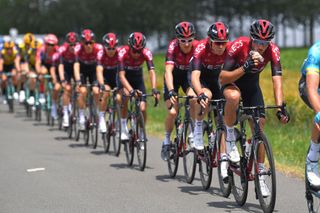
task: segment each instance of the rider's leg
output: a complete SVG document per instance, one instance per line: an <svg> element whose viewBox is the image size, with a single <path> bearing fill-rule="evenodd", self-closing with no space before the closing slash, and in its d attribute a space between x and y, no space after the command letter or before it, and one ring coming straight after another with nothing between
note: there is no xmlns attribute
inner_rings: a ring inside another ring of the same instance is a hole
<svg viewBox="0 0 320 213"><path fill-rule="evenodd" d="M104 92L100 102L99 103L99 128L102 133L106 132L106 127L105 114L107 106L108 98L110 96L110 92ZM108 91L110 90L110 86L109 85L105 85L105 90Z"/></svg>

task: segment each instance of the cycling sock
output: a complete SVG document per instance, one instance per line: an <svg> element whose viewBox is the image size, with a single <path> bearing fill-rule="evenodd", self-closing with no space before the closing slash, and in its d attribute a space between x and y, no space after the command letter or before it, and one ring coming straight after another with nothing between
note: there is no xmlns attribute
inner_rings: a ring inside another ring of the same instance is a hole
<svg viewBox="0 0 320 213"><path fill-rule="evenodd" d="M318 143L314 143L311 139L310 144L310 149L307 156L307 159L311 161L317 161L319 160L319 156L320 144Z"/></svg>
<svg viewBox="0 0 320 213"><path fill-rule="evenodd" d="M127 130L126 119L127 118L121 118L121 129L123 130Z"/></svg>
<svg viewBox="0 0 320 213"><path fill-rule="evenodd" d="M105 113L104 111L100 111L99 114L99 118L103 118Z"/></svg>
<svg viewBox="0 0 320 213"><path fill-rule="evenodd" d="M80 121L84 121L85 120L84 113L84 109L79 109L79 119Z"/></svg>
<svg viewBox="0 0 320 213"><path fill-rule="evenodd" d="M166 145L170 144L170 140L171 132L165 131L165 136L163 144Z"/></svg>
<svg viewBox="0 0 320 213"><path fill-rule="evenodd" d="M64 115L68 115L68 105L64 105L63 107L64 113Z"/></svg>
<svg viewBox="0 0 320 213"><path fill-rule="evenodd" d="M226 125L227 132L227 136L226 140L229 141L235 141L234 128L234 126L230 127Z"/></svg>
<svg viewBox="0 0 320 213"><path fill-rule="evenodd" d="M194 132L197 133L199 132L202 133L202 120L198 121L200 120L196 120L195 123L195 125Z"/></svg>

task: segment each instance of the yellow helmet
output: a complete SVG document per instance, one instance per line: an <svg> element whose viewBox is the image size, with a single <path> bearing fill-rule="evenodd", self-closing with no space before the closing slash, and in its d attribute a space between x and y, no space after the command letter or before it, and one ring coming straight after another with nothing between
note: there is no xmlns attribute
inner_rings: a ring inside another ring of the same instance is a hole
<svg viewBox="0 0 320 213"><path fill-rule="evenodd" d="M37 49L41 47L41 42L37 40L33 40L30 45L30 48L35 49Z"/></svg>
<svg viewBox="0 0 320 213"><path fill-rule="evenodd" d="M13 41L5 41L4 44L4 48L6 49L13 48L15 45Z"/></svg>
<svg viewBox="0 0 320 213"><path fill-rule="evenodd" d="M23 39L25 44L30 45L32 42L33 40L34 42L35 38L33 34L31 33L27 33L25 34Z"/></svg>

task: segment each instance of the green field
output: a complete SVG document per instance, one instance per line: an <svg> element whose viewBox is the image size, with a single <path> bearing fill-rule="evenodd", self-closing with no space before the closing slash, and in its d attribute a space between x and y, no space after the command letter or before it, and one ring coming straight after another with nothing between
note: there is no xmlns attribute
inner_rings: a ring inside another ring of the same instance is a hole
<svg viewBox="0 0 320 213"><path fill-rule="evenodd" d="M311 122L313 115L312 111L307 108L301 100L298 93L298 83L300 76L300 68L304 59L307 54L307 49L281 49L281 60L283 72L283 89L287 105L291 116L291 120L289 124L285 125L280 124L277 119L273 110L267 114L267 120L266 133L272 145L274 155L277 165L277 169L280 169L285 172L303 177L304 164L306 152L309 144L310 136ZM166 115L166 111L163 100L162 98L160 106L156 108L152 107L152 100L149 101L148 116L148 122L147 129L150 134L156 135L162 138L164 133L164 120ZM260 84L263 91L265 102L267 104L274 104L272 84L270 68L268 66L262 73L260 79ZM163 85L164 63L164 55L161 54L153 56L157 74L157 82L158 88L162 94ZM145 73L145 81L150 89L150 81L146 70Z"/></svg>

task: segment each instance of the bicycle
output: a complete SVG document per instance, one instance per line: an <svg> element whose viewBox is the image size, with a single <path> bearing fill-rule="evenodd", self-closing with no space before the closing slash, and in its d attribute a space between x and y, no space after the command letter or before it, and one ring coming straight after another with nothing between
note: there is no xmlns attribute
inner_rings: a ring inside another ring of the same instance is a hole
<svg viewBox="0 0 320 213"><path fill-rule="evenodd" d="M79 114L79 109L77 105L77 101L78 93L76 90L76 83L72 84L71 99L71 110L69 113L69 126L67 132L69 140L70 139L74 137L71 135L75 134L74 135L75 140L78 141L79 138L77 138L78 134L77 133L77 118Z"/></svg>
<svg viewBox="0 0 320 213"><path fill-rule="evenodd" d="M6 76L6 90L5 97L9 108L9 112L12 113L14 112L14 100L13 95L15 92L15 88L13 84L13 80L12 78L16 75L11 73L13 72L5 72L5 70L2 74Z"/></svg>
<svg viewBox="0 0 320 213"><path fill-rule="evenodd" d="M192 182L194 178L196 166L196 159L192 151L190 137L189 139L190 130L193 131L193 125L192 121L190 117L190 99L196 98L192 96L177 96L178 104L178 112L177 116L175 120L175 136L170 148L169 157L167 162L168 166L169 175L173 178L175 177L178 169L179 162L179 158L182 157L183 159L185 176L188 183ZM184 106L184 117L182 120L181 109ZM184 104L179 103L179 99L185 99ZM172 104L169 108L169 111L173 106ZM191 157L191 160L187 159ZM191 165L189 165L189 160L190 162Z"/></svg>
<svg viewBox="0 0 320 213"><path fill-rule="evenodd" d="M223 117L225 99L218 99L214 100L210 100L209 103L210 103L207 118L207 120L204 120L203 128L203 132L204 150L201 152L196 152L199 165L199 170L201 182L204 190L209 189L212 179L212 170L217 167L218 179L221 191L224 197L228 197L231 192L231 185L221 177L221 162L222 162L220 149L222 141L225 139L226 132ZM216 112L216 127L214 132L213 123L213 116ZM201 114L203 109L201 108Z"/></svg>
<svg viewBox="0 0 320 213"><path fill-rule="evenodd" d="M230 162L228 176L229 174L229 180L231 184L231 191L238 205L242 206L246 202L248 191L248 181L254 181L255 187L256 199L258 199L261 207L264 212L272 212L274 208L276 199L276 179L275 166L271 146L266 136L262 131L259 125L259 121L262 110L279 108L284 111L286 105L276 106L262 106L244 107L240 105L239 109L238 118L240 125L240 129L235 128L236 134L236 144L238 148L240 156L240 164L234 164ZM253 121L253 135L251 140L246 140L246 121ZM266 184L270 195L262 195L261 184ZM263 163L263 169L259 168L259 164ZM259 162L260 158L264 159L263 162Z"/></svg>
<svg viewBox="0 0 320 213"><path fill-rule="evenodd" d="M111 139L112 137L112 142L114 150L115 156L119 156L121 148L121 120L120 107L117 102L116 98L118 93L118 88L113 88L115 89L105 91L103 92L108 92L112 93L112 98L108 99L107 107L105 113L105 117L107 129L107 133L102 133L102 137L105 154L109 152Z"/></svg>
<svg viewBox="0 0 320 213"><path fill-rule="evenodd" d="M125 97L129 97L129 102L127 119L127 123L129 134L129 140L125 141L121 141L124 143L124 147L126 155L128 166L132 166L134 157L134 148L136 147L137 151L137 155L139 167L140 171L144 171L146 163L147 151L147 143L146 145L147 140L145 128L144 117L140 109L140 104L143 97L147 97L154 96L151 94L143 94L136 97L123 95ZM159 104L156 98L154 106Z"/></svg>
<svg viewBox="0 0 320 213"><path fill-rule="evenodd" d="M307 169L305 165L305 184L306 190L305 194L307 202L308 211L309 213L313 213L320 212L319 210L320 208L320 191L319 187L313 187L310 183L307 178ZM309 148L307 153L309 152L310 146Z"/></svg>
<svg viewBox="0 0 320 213"><path fill-rule="evenodd" d="M52 100L52 96L53 86L51 75L47 74L46 74L42 76L44 78L45 90L45 101L44 108L43 108L46 113L46 115L47 125L54 126L54 119L51 115Z"/></svg>

